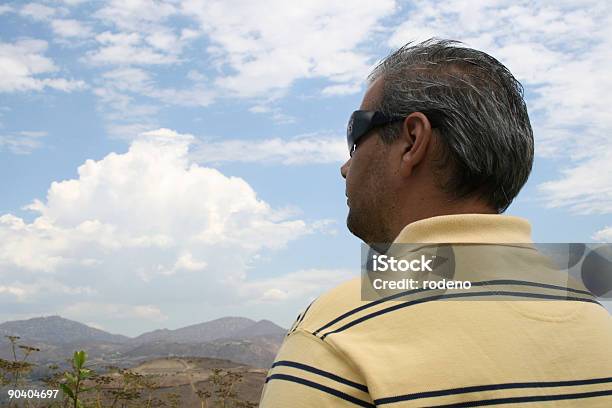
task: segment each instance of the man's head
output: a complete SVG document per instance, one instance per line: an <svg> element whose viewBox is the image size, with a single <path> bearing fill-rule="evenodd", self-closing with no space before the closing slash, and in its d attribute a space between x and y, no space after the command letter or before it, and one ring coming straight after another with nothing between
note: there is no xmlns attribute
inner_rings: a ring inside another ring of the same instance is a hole
<svg viewBox="0 0 612 408"><path fill-rule="evenodd" d="M458 46L454 41L430 40L419 44L405 46L390 55L373 70L360 110L376 111L390 119L391 123L375 126L358 140L352 156L340 169L345 178L349 209L347 224L352 233L369 243L392 241L404 225L411 222L437 215L474 212L501 213L508 207L528 178L533 163L533 135L523 97L522 86L500 62L483 52Z"/></svg>

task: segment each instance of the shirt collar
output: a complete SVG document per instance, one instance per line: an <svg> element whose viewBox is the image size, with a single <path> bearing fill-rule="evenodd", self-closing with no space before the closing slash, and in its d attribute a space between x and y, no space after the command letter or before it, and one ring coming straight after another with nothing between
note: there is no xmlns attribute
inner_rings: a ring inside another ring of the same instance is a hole
<svg viewBox="0 0 612 408"><path fill-rule="evenodd" d="M530 223L525 219L519 217L493 214L456 214L433 217L417 221L405 226L396 238L393 243L532 243Z"/></svg>

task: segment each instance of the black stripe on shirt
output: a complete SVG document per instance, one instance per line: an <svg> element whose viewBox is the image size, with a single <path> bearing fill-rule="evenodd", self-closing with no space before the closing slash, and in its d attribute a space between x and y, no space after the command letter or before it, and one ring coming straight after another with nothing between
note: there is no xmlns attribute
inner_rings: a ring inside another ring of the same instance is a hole
<svg viewBox="0 0 612 408"><path fill-rule="evenodd" d="M444 299L469 297L504 296L562 300L581 301L599 304L597 300L577 297L562 296L534 293L499 291L491 291L487 292L471 292L444 294L427 297L407 302L400 303L390 307L365 315L346 324L337 329L324 334L320 337L323 341L329 334L338 333L372 318L400 309L418 304Z"/></svg>
<svg viewBox="0 0 612 408"><path fill-rule="evenodd" d="M294 324L292 328L287 334L287 336L295 331L304 318L306 314L316 299L312 301L304 311L298 318Z"/></svg>
<svg viewBox="0 0 612 408"><path fill-rule="evenodd" d="M518 397L512 397L483 400L470 401L439 405L431 406L428 408L461 408L476 407L492 405L506 404L523 403L547 401L570 400L576 399L591 398L605 396L612 396L612 389L608 390L569 394L549 395L542 395Z"/></svg>
<svg viewBox="0 0 612 408"><path fill-rule="evenodd" d="M344 378L332 373L304 364L292 361L282 360L274 363L271 368L279 366L283 366L296 368L316 374L333 380L338 382L355 388L359 390L367 393L368 389L366 385L363 385L350 380Z"/></svg>
<svg viewBox="0 0 612 408"><path fill-rule="evenodd" d="M473 386L461 387L450 389L423 392L383 398L377 399L374 401L376 405L380 405L398 402L416 400L416 399L437 397L477 392L513 389L536 388L562 387L569 386L577 386L597 384L608 383L612 382L612 377L606 377L604 378L598 378L579 380L551 381L545 382L524 382L510 383L492 384Z"/></svg>
<svg viewBox="0 0 612 408"><path fill-rule="evenodd" d="M332 320L313 332L314 335L318 335L319 332L328 328L338 322L356 313L384 302L421 292L432 291L432 289L419 288L391 295L358 307L348 311ZM589 296L594 296L591 292L549 284L537 282L515 280L501 279L499 280L493 280L476 282L472 282L472 286L507 285L517 285L530 286L561 290Z"/></svg>
<svg viewBox="0 0 612 408"><path fill-rule="evenodd" d="M334 389L312 381L297 377L289 375L283 374L273 374L266 379L266 383L272 380L283 380L293 382L307 386L324 392L335 396L339 398L352 403L359 406L364 407L371 408L375 408L375 405Z"/></svg>

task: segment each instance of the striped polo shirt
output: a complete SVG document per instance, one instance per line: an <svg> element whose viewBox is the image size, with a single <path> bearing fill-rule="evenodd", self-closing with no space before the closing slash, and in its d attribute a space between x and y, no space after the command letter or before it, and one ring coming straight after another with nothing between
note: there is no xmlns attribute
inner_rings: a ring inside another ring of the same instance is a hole
<svg viewBox="0 0 612 408"><path fill-rule="evenodd" d="M423 292L394 300L361 301L361 278L353 279L320 296L301 313L289 331L268 374L260 403L263 408L286 407L478 407L482 406L527 407L612 407L612 320L608 312L586 292L576 290L569 296L552 285L540 285L545 267L529 246L515 245L532 242L530 224L522 218L501 215L463 214L429 218L407 225L396 238L396 243L478 243L508 246L508 262L522 278L521 285L508 284L496 289L516 298L512 300L466 301L442 301ZM526 288L541 288L544 297L564 299L555 301L533 300ZM503 267L504 257L495 264Z"/></svg>

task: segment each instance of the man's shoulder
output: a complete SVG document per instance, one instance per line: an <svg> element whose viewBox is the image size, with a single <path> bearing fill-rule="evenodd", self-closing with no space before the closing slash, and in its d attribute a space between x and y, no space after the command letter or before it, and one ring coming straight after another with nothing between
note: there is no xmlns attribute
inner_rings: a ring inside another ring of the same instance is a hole
<svg viewBox="0 0 612 408"><path fill-rule="evenodd" d="M319 330L335 320L367 303L361 300L361 278L357 277L343 283L329 290L318 297L307 307L302 311L291 328L290 333L298 329L311 333L315 333Z"/></svg>

